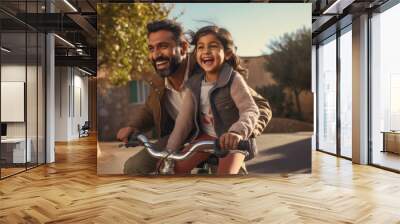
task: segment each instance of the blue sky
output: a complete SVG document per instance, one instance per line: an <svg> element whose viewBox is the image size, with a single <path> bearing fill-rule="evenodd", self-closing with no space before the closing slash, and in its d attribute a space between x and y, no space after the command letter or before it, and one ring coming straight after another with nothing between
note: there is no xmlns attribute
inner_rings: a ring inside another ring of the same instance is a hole
<svg viewBox="0 0 400 224"><path fill-rule="evenodd" d="M182 11L184 13L177 20L184 26L185 30L190 29L194 31L203 26L210 25L203 21L209 21L230 31L238 48L238 54L241 56L258 56L269 52L267 46L271 40L277 39L285 33L289 32L293 32L302 27L311 28L311 3L307 3L303 4L299 3L229 3L209 4L211 3L175 3L169 18L177 17Z"/></svg>

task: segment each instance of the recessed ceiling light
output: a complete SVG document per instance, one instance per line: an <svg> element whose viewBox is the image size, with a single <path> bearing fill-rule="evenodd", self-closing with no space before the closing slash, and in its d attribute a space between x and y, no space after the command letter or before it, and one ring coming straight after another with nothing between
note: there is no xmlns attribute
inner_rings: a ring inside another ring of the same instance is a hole
<svg viewBox="0 0 400 224"><path fill-rule="evenodd" d="M85 74L89 75L90 76L94 75L93 74L85 70L78 67L77 66L78 70L79 70Z"/></svg>
<svg viewBox="0 0 400 224"><path fill-rule="evenodd" d="M342 14L344 9L353 3L356 0L337 0L331 4L327 9L326 8L322 14L326 15L329 14Z"/></svg>
<svg viewBox="0 0 400 224"><path fill-rule="evenodd" d="M63 42L73 48L75 48L75 45L74 45L70 42L60 36L56 34L53 35Z"/></svg>
<svg viewBox="0 0 400 224"><path fill-rule="evenodd" d="M65 4L67 4L74 12L78 12L78 10L69 2L67 1L69 0L63 0Z"/></svg>
<svg viewBox="0 0 400 224"><path fill-rule="evenodd" d="M1 47L1 51L3 51L7 53L10 53L12 51L4 47Z"/></svg>

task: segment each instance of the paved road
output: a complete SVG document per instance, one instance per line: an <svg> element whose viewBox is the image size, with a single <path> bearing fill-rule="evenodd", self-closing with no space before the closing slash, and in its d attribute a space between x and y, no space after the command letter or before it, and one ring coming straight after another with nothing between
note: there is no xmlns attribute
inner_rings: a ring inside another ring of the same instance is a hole
<svg viewBox="0 0 400 224"><path fill-rule="evenodd" d="M259 154L252 160L245 163L250 174L279 173L298 173L311 172L311 138L312 132L300 132L296 133L263 134L257 138L257 142Z"/></svg>

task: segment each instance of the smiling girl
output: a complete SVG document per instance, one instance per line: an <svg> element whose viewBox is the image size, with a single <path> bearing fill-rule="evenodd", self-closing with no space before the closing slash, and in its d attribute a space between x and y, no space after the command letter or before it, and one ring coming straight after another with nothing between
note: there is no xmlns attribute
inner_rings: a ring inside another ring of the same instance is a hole
<svg viewBox="0 0 400 224"><path fill-rule="evenodd" d="M250 138L259 116L258 108L251 96L249 89L243 77L245 70L240 67L240 62L239 58L235 53L235 47L232 36L226 29L215 26L207 26L198 30L195 34L193 40L195 47L195 57L198 65L201 69L189 79L187 83L182 107L177 118L174 129L169 138L167 145L167 149L171 151L181 148L191 131L194 130L193 141L208 140L219 138L221 148L225 150L232 150L236 149L239 141ZM244 155L240 153L230 153L225 157L219 159L218 169L217 174L237 174L245 159ZM188 173L201 162L207 159L210 154L203 152L198 152L188 160L175 162L175 173L180 174L184 174Z"/></svg>

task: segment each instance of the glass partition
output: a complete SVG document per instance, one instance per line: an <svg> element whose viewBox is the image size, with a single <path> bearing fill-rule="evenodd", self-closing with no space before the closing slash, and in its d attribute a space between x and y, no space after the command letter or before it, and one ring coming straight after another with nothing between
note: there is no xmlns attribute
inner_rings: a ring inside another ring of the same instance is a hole
<svg viewBox="0 0 400 224"><path fill-rule="evenodd" d="M27 129L26 122L26 99L27 81L26 83L27 68L26 64L27 56L26 45L27 37L25 32L2 32L1 37L2 54L1 59L1 120L2 124L6 125L6 133L2 134L1 147L2 171L1 169L2 178L22 171L26 169L26 162L30 162L31 152L26 140Z"/></svg>
<svg viewBox="0 0 400 224"><path fill-rule="evenodd" d="M1 121L1 127L2 137L0 147L0 178L4 178L11 175L21 172L45 162L45 60L46 56L45 49L45 35L34 28L14 18L12 14L6 14L0 11L0 19L9 21L6 23L0 23L0 40L1 50L0 65L1 97L0 101ZM9 1L5 2L1 1L0 7L10 10L14 10L16 16L24 16L24 12L33 13L39 13L43 12L44 1L18 1Z"/></svg>
<svg viewBox="0 0 400 224"><path fill-rule="evenodd" d="M27 108L26 106L27 116L27 150L30 151L30 158L27 164L28 168L32 167L37 165L37 151L38 147L37 134L38 118L37 120L38 113L37 109L38 101L37 103L38 93L37 81L38 77L38 51L37 47L38 43L38 36L36 32L27 32L27 53L28 51L27 60L27 91L26 100Z"/></svg>

